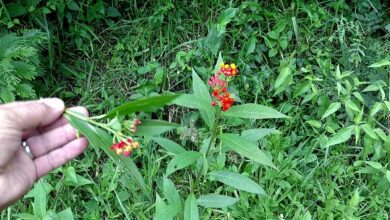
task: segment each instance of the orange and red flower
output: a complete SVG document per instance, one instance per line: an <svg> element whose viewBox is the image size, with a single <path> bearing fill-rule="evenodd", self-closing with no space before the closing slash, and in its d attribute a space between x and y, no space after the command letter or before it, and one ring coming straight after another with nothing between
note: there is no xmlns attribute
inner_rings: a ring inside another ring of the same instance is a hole
<svg viewBox="0 0 390 220"><path fill-rule="evenodd" d="M129 138L125 141L123 141L123 140L118 143L113 144L109 149L115 151L117 155L123 154L123 155L127 157L131 156L133 149L137 149L139 146L139 142L134 141L130 138Z"/></svg>
<svg viewBox="0 0 390 220"><path fill-rule="evenodd" d="M122 140L117 143L114 143L109 149L115 151L117 155L123 154L123 155L127 157L131 156L133 149L135 149L139 147L139 142L135 141L133 141L133 139L129 137L127 140L123 140L126 138L121 137ZM137 129L137 126L141 124L141 122L140 120L136 118L131 122L129 129L131 132L136 133ZM129 126L129 124L126 125Z"/></svg>

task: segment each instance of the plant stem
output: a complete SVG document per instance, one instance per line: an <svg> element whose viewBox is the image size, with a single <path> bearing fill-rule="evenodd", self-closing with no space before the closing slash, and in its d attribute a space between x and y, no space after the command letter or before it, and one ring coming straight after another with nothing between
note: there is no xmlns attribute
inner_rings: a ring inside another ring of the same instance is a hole
<svg viewBox="0 0 390 220"><path fill-rule="evenodd" d="M104 124L97 122L88 117L83 116L75 113L71 111L66 110L65 113L66 114L70 115L79 119L87 122L91 124L95 125L104 129L112 133L113 134L117 134L119 133L113 130L109 127Z"/></svg>
<svg viewBox="0 0 390 220"><path fill-rule="evenodd" d="M215 141L216 139L217 131L219 124L221 112L221 109L219 108L218 107L217 112L216 119L213 127L211 133L211 138L209 144L207 148L206 155L206 159L209 154L211 149L211 147Z"/></svg>

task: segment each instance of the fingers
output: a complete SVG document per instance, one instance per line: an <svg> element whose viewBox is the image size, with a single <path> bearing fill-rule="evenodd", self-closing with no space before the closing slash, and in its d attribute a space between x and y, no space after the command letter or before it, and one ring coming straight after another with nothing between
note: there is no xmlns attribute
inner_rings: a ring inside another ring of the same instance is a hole
<svg viewBox="0 0 390 220"><path fill-rule="evenodd" d="M55 98L49 98L37 101L27 102L19 102L12 105L7 105L1 108L4 123L2 124L7 128L16 130L22 132L34 128L47 125L53 122L62 115L65 108L64 103L62 100Z"/></svg>
<svg viewBox="0 0 390 220"><path fill-rule="evenodd" d="M28 139L30 137L36 136L44 133L62 126L68 124L68 122L66 118L62 116L52 123L44 127L37 128L33 129L31 129L23 133L22 138L24 140ZM73 111L78 112L86 116L90 115L89 114L86 108L79 106L70 108L69 109Z"/></svg>
<svg viewBox="0 0 390 220"><path fill-rule="evenodd" d="M82 153L86 148L88 144L87 140L84 138L80 138L70 142L62 147L52 151L49 153L40 157L36 158L34 161L36 167L37 173L38 178L39 178L47 174L53 170L61 166L70 160L73 159Z"/></svg>
<svg viewBox="0 0 390 220"><path fill-rule="evenodd" d="M67 124L49 131L40 135L38 135L31 137L26 140L27 144L30 148L31 152L34 157L39 157L50 152L51 151L68 143L76 139L76 131L71 125Z"/></svg>
<svg viewBox="0 0 390 220"><path fill-rule="evenodd" d="M68 122L66 118L62 116L63 117L61 117L53 123L44 127L39 129L40 133L43 133L66 124L68 124ZM68 109L71 110L83 114L81 115L87 116L89 115L88 110L84 107L80 106L76 106Z"/></svg>
<svg viewBox="0 0 390 220"><path fill-rule="evenodd" d="M62 146L75 139L77 135L77 131L70 125L64 117L62 117L50 125L43 128L37 129L40 130L35 132L39 133L31 137L27 138L26 142L30 149L34 157L39 157L50 152L51 151ZM86 109L82 107L76 107L72 109L85 115L89 115Z"/></svg>

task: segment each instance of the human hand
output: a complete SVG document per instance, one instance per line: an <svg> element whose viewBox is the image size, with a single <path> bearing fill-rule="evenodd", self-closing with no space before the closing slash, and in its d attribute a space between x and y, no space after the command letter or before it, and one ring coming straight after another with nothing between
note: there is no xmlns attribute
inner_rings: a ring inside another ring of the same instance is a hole
<svg viewBox="0 0 390 220"><path fill-rule="evenodd" d="M76 138L76 130L69 125L67 121L62 115L65 108L63 101L56 98L50 98L37 101L21 102L0 105L0 211L24 195L33 185L36 180L81 154L86 148L89 142L84 138ZM25 140L30 149L33 159L26 153L22 146L22 140ZM75 107L74 110L87 115L88 113L86 109L82 107Z"/></svg>

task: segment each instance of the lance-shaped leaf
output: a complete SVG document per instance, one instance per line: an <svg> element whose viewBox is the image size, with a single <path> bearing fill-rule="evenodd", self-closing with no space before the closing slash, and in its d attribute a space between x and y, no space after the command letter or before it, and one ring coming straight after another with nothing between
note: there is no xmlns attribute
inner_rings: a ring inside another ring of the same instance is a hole
<svg viewBox="0 0 390 220"><path fill-rule="evenodd" d="M185 203L184 214L184 220L199 220L199 212L196 199L194 195L195 194L190 194L187 198Z"/></svg>
<svg viewBox="0 0 390 220"><path fill-rule="evenodd" d="M250 141L238 135L234 134L221 134L220 137L222 144L230 150L234 151L242 156L243 156L251 160L260 164L268 166L276 169L275 165L273 164L271 160L263 151L259 149L257 145Z"/></svg>
<svg viewBox="0 0 390 220"><path fill-rule="evenodd" d="M204 109L207 109L205 110L200 110L200 113L203 119L210 129L211 128L212 128L214 124L215 120L215 110L211 105L212 100L208 89L206 85L203 81L197 74L194 69L193 71L192 69L193 87L194 95L200 99L203 100L204 104L202 104Z"/></svg>
<svg viewBox="0 0 390 220"><path fill-rule="evenodd" d="M182 94L182 95L174 100L173 103L180 106L189 108L207 111L210 110L210 102L204 100L193 94Z"/></svg>
<svg viewBox="0 0 390 220"><path fill-rule="evenodd" d="M196 160L200 158L202 155L201 153L193 151L186 151L175 156L168 164L167 171L166 169L166 174L167 176L173 173L178 170L182 169L196 162Z"/></svg>
<svg viewBox="0 0 390 220"><path fill-rule="evenodd" d="M152 140L159 144L162 147L168 152L176 155L186 151L182 146L171 140L165 138L159 137L153 137Z"/></svg>
<svg viewBox="0 0 390 220"><path fill-rule="evenodd" d="M174 123L171 123L166 121L156 120L142 120L141 124L139 126L138 124L137 130L135 134L138 136L143 136L150 137L158 135L179 127L179 125Z"/></svg>
<svg viewBox="0 0 390 220"><path fill-rule="evenodd" d="M262 187L252 180L245 176L241 174L225 171L216 171L209 173L209 175L216 180L230 186L240 190L248 192L257 194L266 195L266 194Z"/></svg>
<svg viewBox="0 0 390 220"><path fill-rule="evenodd" d="M232 106L229 110L222 113L224 116L235 117L244 118L257 119L261 119L282 118L286 118L287 116L280 112L269 107L261 105L255 104L244 104L242 105L238 105Z"/></svg>
<svg viewBox="0 0 390 220"><path fill-rule="evenodd" d="M120 106L113 109L106 114L106 117L113 117L117 115L126 115L141 111L144 112L149 112L154 111L159 108L163 106L171 103L174 99L178 97L178 95L163 95L159 96L154 96L141 99L129 102L126 103Z"/></svg>
<svg viewBox="0 0 390 220"><path fill-rule="evenodd" d="M235 204L239 199L237 198L232 197L223 195L212 194L208 194L208 195L201 196L197 201L199 205L200 205L207 208L224 208Z"/></svg>

